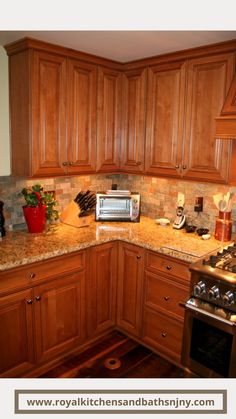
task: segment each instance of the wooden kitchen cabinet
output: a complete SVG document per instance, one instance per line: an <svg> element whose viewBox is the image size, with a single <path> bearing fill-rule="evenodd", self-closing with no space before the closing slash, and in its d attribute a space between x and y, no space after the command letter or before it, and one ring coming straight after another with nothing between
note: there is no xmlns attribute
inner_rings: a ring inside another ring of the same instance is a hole
<svg viewBox="0 0 236 419"><path fill-rule="evenodd" d="M221 109L234 73L235 53L229 53L216 55L211 55L178 62L162 64L150 67L148 75L147 126L146 132L145 171L149 174L153 174L165 176L183 177L192 180L218 182L227 183L231 157L231 143L220 140L215 140L215 117L220 114Z"/></svg>
<svg viewBox="0 0 236 419"><path fill-rule="evenodd" d="M231 143L220 139L215 140L215 117L219 115L222 107L234 74L235 60L235 53L228 53L193 59L188 61L186 98L185 127L183 157L182 161L177 162L182 165L184 177L187 179L218 182L226 182L228 179L229 163L231 159Z"/></svg>
<svg viewBox="0 0 236 419"><path fill-rule="evenodd" d="M136 69L134 70L125 71L122 76L122 131L121 154L121 169L126 172L137 173L142 173L144 169L145 130L146 116L146 87L147 69Z"/></svg>
<svg viewBox="0 0 236 419"><path fill-rule="evenodd" d="M97 154L96 171L103 172L118 171L120 168L120 158L121 136L121 83L122 79L121 72L104 67L99 67L98 72L98 105L97 110L98 114L97 125Z"/></svg>
<svg viewBox="0 0 236 419"><path fill-rule="evenodd" d="M12 150L12 174L18 176L53 176L65 174L63 163L66 159L66 57L41 51L37 51L26 49L9 57L10 87L11 138Z"/></svg>
<svg viewBox="0 0 236 419"><path fill-rule="evenodd" d="M181 361L182 337L183 330L184 310L180 303L186 301L189 295L189 287L190 273L188 269L188 264L174 259L170 257L163 256L147 250L146 257L143 293L143 320L142 341L165 357L174 362L180 365Z"/></svg>
<svg viewBox="0 0 236 419"><path fill-rule="evenodd" d="M96 162L96 151L97 107L97 66L89 63L85 63L76 59L68 59L68 70L67 79L68 83L67 102L67 152L67 173L72 175L80 173L95 172Z"/></svg>
<svg viewBox="0 0 236 419"><path fill-rule="evenodd" d="M148 71L148 85L147 108L146 133L145 162L145 173L167 176L181 176L181 172L179 158L182 152L183 132L184 117L183 119L185 94L186 70L186 66L183 61L171 63L161 64L150 67Z"/></svg>
<svg viewBox="0 0 236 419"><path fill-rule="evenodd" d="M6 271L0 273L0 280L1 284L0 297L0 377L12 377L23 376L31 371L42 367L44 363L51 361L68 351L78 347L85 339L85 252L82 251L40 262L27 265Z"/></svg>
<svg viewBox="0 0 236 419"><path fill-rule="evenodd" d="M89 250L89 272L86 284L86 311L88 336L93 336L115 326L116 318L116 298L117 276L117 243L112 242L93 247Z"/></svg>
<svg viewBox="0 0 236 419"><path fill-rule="evenodd" d="M144 256L144 249L134 245L126 243L119 243L118 258L118 271L117 294L117 326L123 331L125 331L137 337L140 337L142 325L142 290L143 278Z"/></svg>
<svg viewBox="0 0 236 419"><path fill-rule="evenodd" d="M21 376L26 371L32 368L35 361L33 331L33 308L32 303L33 299L31 290L24 290L0 298L0 376L13 376L11 377Z"/></svg>
<svg viewBox="0 0 236 419"><path fill-rule="evenodd" d="M60 279L56 279L45 284L38 286L34 289L34 299L35 331L36 353L36 358L38 362L43 362L71 348L80 344L85 338L85 310L84 306L85 300L85 272L76 273L65 275Z"/></svg>
<svg viewBox="0 0 236 419"><path fill-rule="evenodd" d="M63 54L59 54L55 45L55 50L43 51L36 41L34 49L34 41L26 41L8 50L9 56L11 128L12 158L12 174L18 176L42 177L95 172L96 162L97 86L97 65L67 57Z"/></svg>

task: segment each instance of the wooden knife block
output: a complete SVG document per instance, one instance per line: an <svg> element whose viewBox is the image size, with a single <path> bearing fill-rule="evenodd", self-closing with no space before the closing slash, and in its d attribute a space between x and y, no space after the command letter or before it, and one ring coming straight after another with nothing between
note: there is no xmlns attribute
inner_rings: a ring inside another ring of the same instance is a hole
<svg viewBox="0 0 236 419"><path fill-rule="evenodd" d="M78 228L87 226L89 225L89 221L88 217L79 217L80 211L81 213L79 206L73 201L71 201L68 205L63 211L60 216L60 220L64 223Z"/></svg>

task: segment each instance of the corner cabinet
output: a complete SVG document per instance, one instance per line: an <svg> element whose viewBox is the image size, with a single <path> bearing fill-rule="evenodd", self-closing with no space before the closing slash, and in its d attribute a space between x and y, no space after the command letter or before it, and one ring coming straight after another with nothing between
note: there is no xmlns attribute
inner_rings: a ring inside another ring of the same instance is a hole
<svg viewBox="0 0 236 419"><path fill-rule="evenodd" d="M141 334L142 312L142 289L143 279L144 257L144 249L134 245L126 243L119 243L118 260L118 271L117 294L117 326L123 331L125 331L139 338Z"/></svg>
<svg viewBox="0 0 236 419"><path fill-rule="evenodd" d="M98 114L97 125L97 159L96 170L102 172L119 171L120 167L120 157L121 135L121 83L122 79L121 72L103 67L99 67L98 72L98 105L97 110Z"/></svg>
<svg viewBox="0 0 236 419"><path fill-rule="evenodd" d="M125 71L122 76L122 131L121 154L121 170L133 173L143 173L144 167L145 132L146 116L146 87L147 69L134 69L136 70Z"/></svg>
<svg viewBox="0 0 236 419"><path fill-rule="evenodd" d="M115 326L116 318L116 298L117 276L117 243L112 242L89 248L89 256L88 277L86 283L86 299L87 335L90 337L103 332Z"/></svg>
<svg viewBox="0 0 236 419"><path fill-rule="evenodd" d="M70 59L57 53L43 51L32 48L25 47L16 52L10 53L9 61L10 87L11 132L12 154L12 174L18 176L42 177L95 172L96 150L96 119L97 105L96 101L97 89L97 66L83 61Z"/></svg>

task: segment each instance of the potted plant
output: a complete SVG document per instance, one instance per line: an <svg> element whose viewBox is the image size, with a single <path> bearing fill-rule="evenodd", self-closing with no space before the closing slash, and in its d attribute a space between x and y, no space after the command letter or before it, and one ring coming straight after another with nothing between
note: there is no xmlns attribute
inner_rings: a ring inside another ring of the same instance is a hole
<svg viewBox="0 0 236 419"><path fill-rule="evenodd" d="M48 192L44 192L43 188L40 184L36 184L29 188L22 188L21 193L24 197L26 203L23 207L23 211L26 222L29 232L34 233L40 233L44 231L46 223L46 220L51 220L49 221L57 220L59 216L58 211L54 208L57 203L54 198L53 194Z"/></svg>

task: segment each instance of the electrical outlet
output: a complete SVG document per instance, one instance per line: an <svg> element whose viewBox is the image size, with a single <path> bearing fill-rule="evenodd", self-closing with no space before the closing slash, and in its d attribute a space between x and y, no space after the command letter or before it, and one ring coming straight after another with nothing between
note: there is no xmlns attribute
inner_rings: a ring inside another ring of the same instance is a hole
<svg viewBox="0 0 236 419"><path fill-rule="evenodd" d="M194 211L199 213L200 212L204 211L203 210L203 197L196 197L194 208Z"/></svg>

